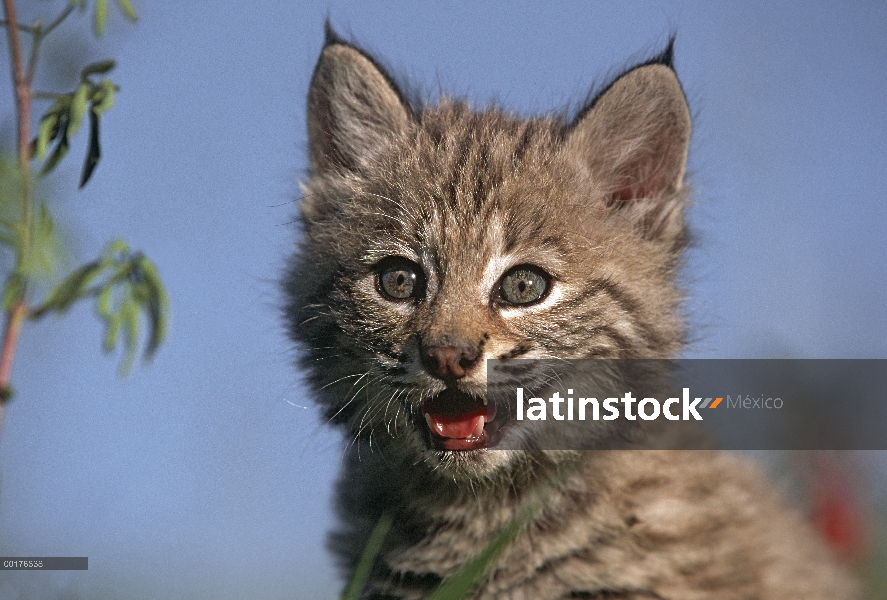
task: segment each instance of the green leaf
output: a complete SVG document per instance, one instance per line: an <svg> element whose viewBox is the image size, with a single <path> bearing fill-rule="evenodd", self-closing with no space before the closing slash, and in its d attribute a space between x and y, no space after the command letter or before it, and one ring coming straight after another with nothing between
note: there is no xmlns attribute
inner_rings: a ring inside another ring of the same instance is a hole
<svg viewBox="0 0 887 600"><path fill-rule="evenodd" d="M0 243L14 249L18 246L19 239L13 232L14 228L5 222L0 222Z"/></svg>
<svg viewBox="0 0 887 600"><path fill-rule="evenodd" d="M129 249L127 244L122 239L118 239L111 242L104 253L104 259L114 262L117 260L117 255L123 255L128 253Z"/></svg>
<svg viewBox="0 0 887 600"><path fill-rule="evenodd" d="M144 281L144 285L147 292L147 310L151 327L151 332L146 353L149 356L153 355L165 338L167 326L167 319L169 303L167 294L154 265L146 256L139 256L138 267Z"/></svg>
<svg viewBox="0 0 887 600"><path fill-rule="evenodd" d="M89 286L97 277L103 268L99 261L93 261L80 267L70 274L50 292L44 302L32 311L30 317L36 320L48 313L54 311L60 313L67 311L74 302L90 294ZM99 295L101 296L108 289L108 313L101 316L110 317L110 287L105 287Z"/></svg>
<svg viewBox="0 0 887 600"><path fill-rule="evenodd" d="M106 353L110 353L115 349L119 333L121 322L120 314L114 313L106 321L106 327L105 338L103 342L103 349ZM112 288L106 288L110 290Z"/></svg>
<svg viewBox="0 0 887 600"><path fill-rule="evenodd" d="M116 62L112 59L108 59L92 63L83 68L81 72L81 79L85 81L90 75L97 74L104 74L112 70L116 66Z"/></svg>
<svg viewBox="0 0 887 600"><path fill-rule="evenodd" d="M121 374L125 374L130 371L135 358L138 346L139 326L140 322L139 307L131 296L131 294L127 294L121 306L119 313L124 325L126 326L126 340L127 348L126 355L120 369Z"/></svg>
<svg viewBox="0 0 887 600"><path fill-rule="evenodd" d="M138 18L129 0L117 0L117 3L123 13L132 21L136 21Z"/></svg>
<svg viewBox="0 0 887 600"><path fill-rule="evenodd" d="M92 111L96 113L96 115L100 115L113 106L115 98L115 86L109 79L103 79L99 84L99 91L94 95Z"/></svg>
<svg viewBox="0 0 887 600"><path fill-rule="evenodd" d="M90 132L89 145L82 171L79 188L83 188L89 180L101 157L101 152L99 140L99 117L94 110L90 110Z"/></svg>
<svg viewBox="0 0 887 600"><path fill-rule="evenodd" d="M38 319L51 312L63 313L81 298L95 297L97 314L106 325L102 347L107 353L114 350L120 337L125 337L125 355L119 371L123 376L130 371L138 349L141 322L144 317L150 327L145 359L152 357L165 337L169 310L166 292L153 263L140 253L131 253L126 243L116 239L106 249L101 258L81 266L70 274L48 294L44 302L30 312L30 318ZM14 281L7 284L7 294L14 300L17 293Z"/></svg>
<svg viewBox="0 0 887 600"><path fill-rule="evenodd" d="M25 286L25 277L20 271L14 271L8 278L4 287L3 298L3 303L2 307L4 312L9 311L15 301L21 297Z"/></svg>
<svg viewBox="0 0 887 600"><path fill-rule="evenodd" d="M113 287L107 284L106 286L102 287L97 297L97 301L96 305L97 311L102 318L107 322L108 324L113 317L111 310L111 298Z"/></svg>
<svg viewBox="0 0 887 600"><path fill-rule="evenodd" d="M359 598L368 578L377 555L381 549L385 538L393 522L392 516L388 513L384 513L379 519L373 529L365 546L358 563L346 588L342 594L339 600L355 600Z"/></svg>
<svg viewBox="0 0 887 600"><path fill-rule="evenodd" d="M59 127L59 140L53 152L44 164L40 172L40 176L44 176L53 170L67 153L69 148L68 127L68 120L67 115L61 115Z"/></svg>
<svg viewBox="0 0 887 600"><path fill-rule="evenodd" d="M107 0L96 0L95 13L94 17L95 33L99 36L103 35L107 18Z"/></svg>
<svg viewBox="0 0 887 600"><path fill-rule="evenodd" d="M45 156L49 142L51 142L58 133L58 114L51 112L43 116L39 128L36 140L34 154L36 157L41 159Z"/></svg>
<svg viewBox="0 0 887 600"><path fill-rule="evenodd" d="M90 91L90 85L87 83L81 83L78 87L71 102L68 131L68 136L74 136L80 127L87 108L88 95Z"/></svg>
<svg viewBox="0 0 887 600"><path fill-rule="evenodd" d="M63 246L57 235L54 222L46 205L42 202L39 207L34 225L34 234L32 240L33 267L30 271L35 274L50 277L54 274L62 261L64 254Z"/></svg>
<svg viewBox="0 0 887 600"><path fill-rule="evenodd" d="M45 155L46 149L49 143L57 138L61 130L61 126L68 121L73 94L65 94L58 97L51 107L44 114L41 118L41 122L37 137L32 141L31 148L31 158L37 157L41 158Z"/></svg>

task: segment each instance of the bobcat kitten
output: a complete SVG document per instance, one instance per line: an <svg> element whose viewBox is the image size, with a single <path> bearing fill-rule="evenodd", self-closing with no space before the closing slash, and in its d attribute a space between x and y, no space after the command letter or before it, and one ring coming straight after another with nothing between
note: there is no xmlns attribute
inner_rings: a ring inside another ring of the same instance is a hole
<svg viewBox="0 0 887 600"><path fill-rule="evenodd" d="M337 495L342 526L331 542L346 574L353 570L374 524L386 511L395 519L361 597L420 599L490 542L536 489L562 474L544 507L506 549L471 597L475 598L554 599L840 599L857 597L855 587L800 517L787 509L754 469L731 456L711 451L619 450L535 451L530 425L503 418L509 410L485 399L485 360L497 358L668 358L680 351L682 339L676 272L686 242L684 173L691 129L688 106L671 62L672 49L620 75L570 122L557 117L521 118L494 107L478 111L445 96L436 107L412 104L372 57L329 31L307 95L310 170L300 207L305 236L286 276L287 316L317 401L351 441ZM499 440L526 450L494 450Z"/></svg>

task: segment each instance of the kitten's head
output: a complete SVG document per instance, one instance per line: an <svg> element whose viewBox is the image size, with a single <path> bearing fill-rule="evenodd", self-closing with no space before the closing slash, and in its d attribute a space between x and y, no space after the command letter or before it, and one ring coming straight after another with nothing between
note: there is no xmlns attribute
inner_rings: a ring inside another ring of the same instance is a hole
<svg viewBox="0 0 887 600"><path fill-rule="evenodd" d="M501 358L656 358L673 356L682 340L674 275L685 240L683 179L691 126L686 100L671 65L671 51L618 77L569 123L559 118L520 118L493 108L474 112L466 104L445 98L434 107L413 107L382 68L367 54L329 33L307 95L311 171L300 207L305 236L286 277L287 315L316 396L331 421L343 424L357 443L411 456L447 473L468 478L488 475L520 458L515 452L490 450L498 444L534 448L530 425L508 419L509 406L487 401L485 360Z"/></svg>

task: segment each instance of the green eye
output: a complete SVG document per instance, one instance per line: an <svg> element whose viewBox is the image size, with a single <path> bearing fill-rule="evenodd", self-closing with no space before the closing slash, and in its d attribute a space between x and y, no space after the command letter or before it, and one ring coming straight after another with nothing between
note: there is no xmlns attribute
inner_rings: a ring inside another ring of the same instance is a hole
<svg viewBox="0 0 887 600"><path fill-rule="evenodd" d="M524 305L536 302L544 298L549 288L550 276L539 268L531 265L520 265L508 271L502 279L499 292L501 299L510 304L517 305Z"/></svg>
<svg viewBox="0 0 887 600"><path fill-rule="evenodd" d="M402 301L419 297L423 291L424 277L420 267L411 261L397 256L383 261L378 271L378 289L381 295L389 300Z"/></svg>

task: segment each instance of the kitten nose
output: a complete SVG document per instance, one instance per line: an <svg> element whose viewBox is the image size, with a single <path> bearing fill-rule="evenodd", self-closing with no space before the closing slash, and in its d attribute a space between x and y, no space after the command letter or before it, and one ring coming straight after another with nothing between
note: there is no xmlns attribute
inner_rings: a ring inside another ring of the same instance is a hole
<svg viewBox="0 0 887 600"><path fill-rule="evenodd" d="M454 378L458 379L464 377L478 361L479 351L473 346L442 345L438 346L423 347L421 353L424 366L432 375L442 379Z"/></svg>

